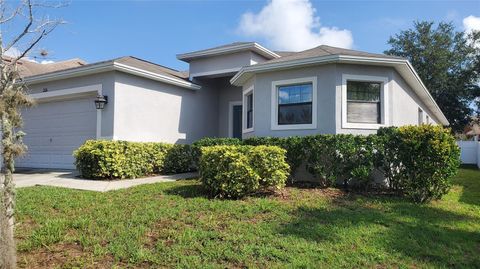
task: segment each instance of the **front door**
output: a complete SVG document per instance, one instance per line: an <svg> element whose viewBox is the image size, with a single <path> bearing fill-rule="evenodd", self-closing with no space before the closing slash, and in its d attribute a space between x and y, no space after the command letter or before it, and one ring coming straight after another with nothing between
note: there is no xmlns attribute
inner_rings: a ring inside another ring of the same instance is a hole
<svg viewBox="0 0 480 269"><path fill-rule="evenodd" d="M242 105L233 105L232 110L233 108L232 119L232 137L241 139L242 137Z"/></svg>

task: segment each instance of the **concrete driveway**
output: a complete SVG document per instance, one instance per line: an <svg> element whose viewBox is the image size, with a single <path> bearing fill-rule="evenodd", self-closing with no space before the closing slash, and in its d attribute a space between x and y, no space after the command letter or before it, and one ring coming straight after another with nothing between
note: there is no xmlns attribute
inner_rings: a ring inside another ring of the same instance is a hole
<svg viewBox="0 0 480 269"><path fill-rule="evenodd" d="M60 170L38 169L18 169L14 175L14 181L17 188L35 186L39 185L60 187L83 190L104 192L112 190L123 189L139 185L156 183L161 182L170 182L182 179L193 178L197 176L197 173L187 173L171 175L166 175L143 178L123 180L113 180L109 181L105 180L89 180L80 178L78 172L74 170Z"/></svg>

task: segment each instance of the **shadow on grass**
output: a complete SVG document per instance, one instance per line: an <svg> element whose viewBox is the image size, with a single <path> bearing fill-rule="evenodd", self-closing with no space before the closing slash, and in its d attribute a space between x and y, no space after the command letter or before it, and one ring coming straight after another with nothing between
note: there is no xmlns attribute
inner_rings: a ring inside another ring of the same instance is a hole
<svg viewBox="0 0 480 269"><path fill-rule="evenodd" d="M181 185L175 186L166 190L165 191L166 194L171 195L175 195L180 196L184 198L195 198L200 197L209 198L208 193L204 187L200 184L191 184L187 185Z"/></svg>
<svg viewBox="0 0 480 269"><path fill-rule="evenodd" d="M282 226L280 234L289 235L320 243L325 242L331 243L348 241L351 237L360 236L369 241L368 246L373 245L393 255L398 254L409 257L417 261L426 263L436 267L479 268L480 260L478 253L480 246L480 233L462 230L456 227L465 227L457 223L478 223L480 219L431 207L398 202L381 209L375 207L364 205L344 199L336 199L328 208L315 208L301 207L292 213L296 216L295 221Z"/></svg>
<svg viewBox="0 0 480 269"><path fill-rule="evenodd" d="M458 175L457 175L453 181L453 184L461 186L463 188L461 196L459 200L460 202L469 204L477 206L480 206L480 170L474 165L462 165Z"/></svg>

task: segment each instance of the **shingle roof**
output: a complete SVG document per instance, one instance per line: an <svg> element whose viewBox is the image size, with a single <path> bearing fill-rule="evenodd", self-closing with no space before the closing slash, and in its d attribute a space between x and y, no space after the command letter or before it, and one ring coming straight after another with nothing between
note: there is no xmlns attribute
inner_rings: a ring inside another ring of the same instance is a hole
<svg viewBox="0 0 480 269"><path fill-rule="evenodd" d="M298 52L288 51L275 51L273 52L282 57L283 57L292 55Z"/></svg>
<svg viewBox="0 0 480 269"><path fill-rule="evenodd" d="M27 83L39 83L48 81L88 75L110 71L117 71L126 73L178 86L185 88L196 90L202 88L189 80L188 72L180 71L156 64L130 56L113 59L71 68L64 69L21 78Z"/></svg>
<svg viewBox="0 0 480 269"><path fill-rule="evenodd" d="M235 42L227 44L226 44L214 47L208 48L209 49L204 49L196 51L193 52L198 53L200 53L207 52L212 50L223 49L233 48L238 46L241 45L245 45L250 44L248 45L253 45L256 43L254 42Z"/></svg>
<svg viewBox="0 0 480 269"><path fill-rule="evenodd" d="M236 42L227 44L211 48L190 52L177 55L177 59L182 60L188 62L193 59L205 57L217 56L220 55L243 51L247 51L247 50L256 52L258 54L263 56L268 59L278 58L280 56L275 53L263 47L255 42Z"/></svg>
<svg viewBox="0 0 480 269"><path fill-rule="evenodd" d="M47 73L68 69L76 67L80 67L86 65L86 63L83 59L76 58L72 59L58 62L44 64L23 59L17 61L17 65L18 71L21 77L27 77ZM10 59L5 59L8 61Z"/></svg>
<svg viewBox="0 0 480 269"><path fill-rule="evenodd" d="M141 59L131 56L127 56L119 58L113 60L114 62L128 65L137 68L147 71L155 73L182 79L188 80L188 72L180 71L160 65Z"/></svg>
<svg viewBox="0 0 480 269"><path fill-rule="evenodd" d="M122 64L154 73L177 79L188 81L188 72L180 71L173 69L144 60L131 56L125 56L109 60L75 66L69 68L65 68L51 71L43 70L48 72L37 73L40 74L46 74L58 72L63 71L73 71L77 69L81 70L80 69L108 63L118 63ZM26 76L24 77L27 78L38 74Z"/></svg>
<svg viewBox="0 0 480 269"><path fill-rule="evenodd" d="M276 53L283 57L274 59L258 64L259 65L267 65L271 63L283 62L304 59L326 56L337 55L357 56L364 57L380 58L401 59L405 59L401 57L382 54L379 54L366 52L341 48L324 45L321 45L314 48L298 52L283 52L283 56L281 51Z"/></svg>

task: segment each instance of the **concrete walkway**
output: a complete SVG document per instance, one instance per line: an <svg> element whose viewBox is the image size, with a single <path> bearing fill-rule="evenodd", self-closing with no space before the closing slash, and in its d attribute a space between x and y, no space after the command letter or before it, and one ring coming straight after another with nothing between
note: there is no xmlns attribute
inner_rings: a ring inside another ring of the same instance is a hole
<svg viewBox="0 0 480 269"><path fill-rule="evenodd" d="M17 187L29 187L39 185L61 187L73 189L85 190L103 192L114 190L123 189L145 184L149 184L161 182L170 182L182 179L193 178L199 175L196 173L187 173L171 175L166 175L143 178L122 180L114 180L110 181L104 180L88 180L80 178L75 170L57 170L35 169L19 169L14 175L14 180Z"/></svg>

